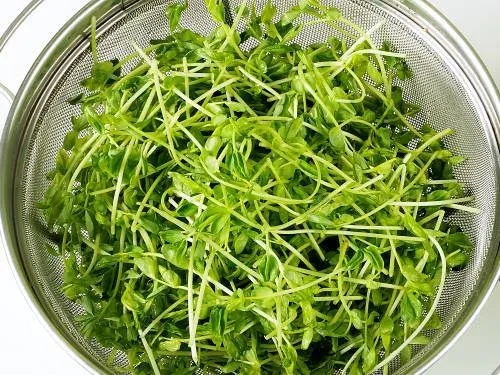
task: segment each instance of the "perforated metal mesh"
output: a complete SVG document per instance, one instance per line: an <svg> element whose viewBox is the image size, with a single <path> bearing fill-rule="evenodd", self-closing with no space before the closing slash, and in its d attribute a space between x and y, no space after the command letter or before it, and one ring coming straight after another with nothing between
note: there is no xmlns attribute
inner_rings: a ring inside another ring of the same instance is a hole
<svg viewBox="0 0 500 375"><path fill-rule="evenodd" d="M410 81L400 82L407 99L421 106L423 112L411 121L418 127L427 122L436 130L454 128L457 134L447 138L445 146L468 160L456 169L456 176L475 198L475 205L483 211L480 215L455 214L450 220L462 227L474 241L474 253L470 262L463 271L449 274L438 311L444 323L441 330L427 333L432 337L431 343L424 348L415 348L418 357L430 353L446 331L452 329L470 299L490 248L495 215L494 204L497 199L495 187L496 173L494 159L495 151L491 150L487 138L488 129L492 126L476 95L462 75L461 70L450 60L445 60L443 52L423 30L405 20L396 10L377 6L375 2L363 0L338 0L329 2L338 7L346 17L368 29L382 19L386 24L373 36L377 42L390 41L397 51L408 54L407 61L415 76ZM67 104L68 98L75 96L80 91L79 82L89 75L92 63L90 50L86 49L72 56L72 63L56 84L36 121L35 131L25 144L19 146L27 148L26 160L20 160L20 167L24 169L23 179L18 184L21 194L17 204L21 211L18 231L26 246L21 250L48 307L61 322L61 329L66 330L81 343L82 349L87 351L105 367L112 368L107 363L107 351L94 342L85 340L79 333L75 317L82 313L82 308L67 300L61 292L63 261L47 252L44 244L56 245L45 231L44 220L34 203L40 200L48 184L45 176L54 167L55 155L62 145L65 134L71 129L70 117L78 114L78 108ZM134 41L145 47L151 39L163 37L169 32L164 10L167 0L142 1L143 2L110 27L99 38L99 55L104 59L121 58L134 51L129 42ZM182 22L183 26L206 35L214 26L201 0L193 0ZM316 25L307 28L298 38L299 43L306 45L312 42L324 41L335 32L327 26ZM295 1L282 0L276 2L281 11L289 8ZM397 369L398 365L394 361L391 372L406 373L404 368ZM114 365L126 364L125 356L119 356ZM233 12L237 2L231 1ZM126 68L132 67L132 61Z"/></svg>

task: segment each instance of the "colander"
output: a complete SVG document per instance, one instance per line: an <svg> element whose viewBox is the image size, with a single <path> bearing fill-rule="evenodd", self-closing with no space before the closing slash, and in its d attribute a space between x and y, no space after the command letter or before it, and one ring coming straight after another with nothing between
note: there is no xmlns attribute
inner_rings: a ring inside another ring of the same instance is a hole
<svg viewBox="0 0 500 375"><path fill-rule="evenodd" d="M126 356L118 356L113 364L106 362L109 350L80 335L76 318L84 309L65 298L60 288L62 284L63 260L48 253L45 246L53 242L42 215L36 207L48 185L45 175L54 167L55 156L71 126L70 118L78 114L79 109L66 103L78 90L80 81L89 76L92 65L92 55L89 46L89 27L91 15L98 18L98 54L104 59L121 58L133 52L132 40L145 47L151 39L164 37L169 31L164 9L171 0L92 0L73 17L52 40L34 64L15 98L2 137L0 153L1 177L0 203L3 241L18 279L35 310L43 317L59 339L72 349L78 361L91 372L112 373L114 367L126 364ZM449 273L438 310L443 323L442 329L426 332L431 340L428 345L415 347L413 360L401 367L397 358L391 363L390 372L394 374L422 373L448 349L476 315L498 279L500 266L499 238L500 208L500 106L499 93L478 57L449 22L425 1L369 0L333 0L324 2L339 8L345 16L368 30L383 19L384 24L373 37L376 42L388 41L400 52L407 54L407 61L414 74L412 79L401 83L406 99L421 106L422 114L411 120L416 128L428 122L437 132L449 127L456 130L456 134L446 140L446 147L468 159L454 171L456 176L475 198L475 205L482 210L480 214L455 213L448 219L468 233L474 243L474 251L468 266L462 271ZM202 0L190 0L181 25L203 34L208 34L214 26ZM308 28L297 38L302 45L325 40L335 32L324 26L316 25ZM275 0L279 13L298 3L292 0ZM43 0L35 0L17 21L21 20ZM226 2L228 12L233 15L239 1ZM0 42L0 50L15 28L15 24ZM257 7L265 5L265 0L256 0Z"/></svg>

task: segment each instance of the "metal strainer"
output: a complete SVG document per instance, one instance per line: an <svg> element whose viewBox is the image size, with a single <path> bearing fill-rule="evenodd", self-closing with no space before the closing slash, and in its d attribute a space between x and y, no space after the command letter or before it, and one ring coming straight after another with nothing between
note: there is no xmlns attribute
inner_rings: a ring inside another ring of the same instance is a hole
<svg viewBox="0 0 500 375"><path fill-rule="evenodd" d="M103 59L120 58L133 52L131 40L145 47L151 39L163 37L169 31L164 9L170 0L94 0L78 13L56 36L35 63L16 97L6 124L1 146L1 209L4 241L18 278L37 311L43 316L61 340L67 344L86 368L101 373L112 373L112 367L126 363L126 356L119 357L113 365L106 363L109 351L80 335L75 318L83 309L65 298L60 289L62 282L63 260L47 253L46 244L53 244L42 215L34 204L40 200L48 184L45 175L54 167L55 155L62 145L65 134L71 129L70 117L78 114L78 108L68 104L67 100L79 91L79 82L89 75L93 63L88 41L90 16L98 17L99 53ZM465 270L449 274L438 309L443 325L441 329L427 333L432 340L427 346L414 348L415 357L402 368L396 359L391 365L391 372L397 374L422 373L453 343L475 315L492 289L498 277L500 261L499 245L500 211L500 103L497 90L476 55L450 24L425 1L367 0L330 0L328 4L337 6L345 15L367 30L382 19L386 24L373 36L377 42L390 41L397 51L407 54L407 61L414 74L413 79L400 83L408 100L421 106L422 114L412 120L417 127L426 122L438 131L449 127L456 130L456 134L448 138L446 146L456 154L465 156L468 160L456 169L456 176L466 186L481 214L456 213L450 219L470 235L475 244L473 257ZM183 19L183 26L207 35L214 26L202 0L190 0L188 10ZM317 25L308 28L299 36L298 42L304 45L325 40L335 32L325 26ZM276 1L281 12L298 2L291 0ZM227 5L233 14L239 2L230 0ZM255 2L263 6L264 0Z"/></svg>

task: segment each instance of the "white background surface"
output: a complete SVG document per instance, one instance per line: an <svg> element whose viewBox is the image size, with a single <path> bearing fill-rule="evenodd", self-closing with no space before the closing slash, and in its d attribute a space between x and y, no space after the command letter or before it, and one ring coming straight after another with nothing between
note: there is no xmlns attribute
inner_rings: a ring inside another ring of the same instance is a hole
<svg viewBox="0 0 500 375"><path fill-rule="evenodd" d="M6 262L4 248L0 251L0 374L82 375L87 374L54 340L32 313L22 295ZM490 375L500 363L500 286L498 286L478 318L454 346L427 374L432 375L452 374L457 375ZM29 27L22 28L0 57L0 81L5 84L14 91L18 88L31 63L54 33L60 28L65 20L79 9L85 1L79 0L46 0L47 5L42 6L33 16L29 23ZM500 86L500 0L432 0L431 2L454 22L473 45L482 57L493 76L497 86ZM0 7L0 32L2 32L28 2L27 0L2 0ZM2 124L8 108L6 103L0 99L0 124ZM25 47L25 40L29 40L30 49Z"/></svg>

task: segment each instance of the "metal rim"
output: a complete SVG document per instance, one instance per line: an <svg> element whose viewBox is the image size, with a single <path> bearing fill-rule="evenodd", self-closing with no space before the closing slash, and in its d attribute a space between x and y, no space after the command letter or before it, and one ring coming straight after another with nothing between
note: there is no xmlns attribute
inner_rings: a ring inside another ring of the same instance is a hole
<svg viewBox="0 0 500 375"><path fill-rule="evenodd" d="M25 79L13 104L2 135L0 161L4 165L17 158L18 154L13 146L24 138L24 130L19 125L29 120L31 111L25 110L34 108L43 90L49 85L52 75L59 71L72 51L84 42L88 34L88 21L91 15L96 15L103 23L119 16L124 4L119 0L93 0L73 17L55 36L36 61ZM416 2L409 0L371 0L383 7L397 9L402 16L428 30L429 36L445 50L462 69L465 76L480 98L490 117L490 121L493 126L489 141L498 148L500 141L500 103L498 90L480 59L465 39L447 19L426 1ZM65 348L80 365L89 372L105 373L109 372L79 350L78 342L59 331L57 323L49 315L44 305L37 296L34 288L31 284L22 260L19 255L11 197L15 188L11 182L15 181L16 171L5 168L1 171L2 179L0 205L2 226L0 233L6 251L8 262L14 272L15 277L32 309L61 347ZM490 266L490 275L482 285L475 286L480 298L476 298L476 302L464 308L464 319L454 324L459 328L442 339L434 353L413 364L408 373L422 374L444 354L458 339L477 316L493 289L500 274L500 253L498 248L493 250L493 260ZM498 244L500 239L498 231L493 234L492 244ZM500 169L500 157L497 151L496 168ZM497 214L494 227L499 228L500 218ZM500 182L497 178L497 194L500 195ZM141 0L131 1L132 5L140 4ZM500 212L500 201L496 207L496 212ZM73 41L69 46L67 40Z"/></svg>

